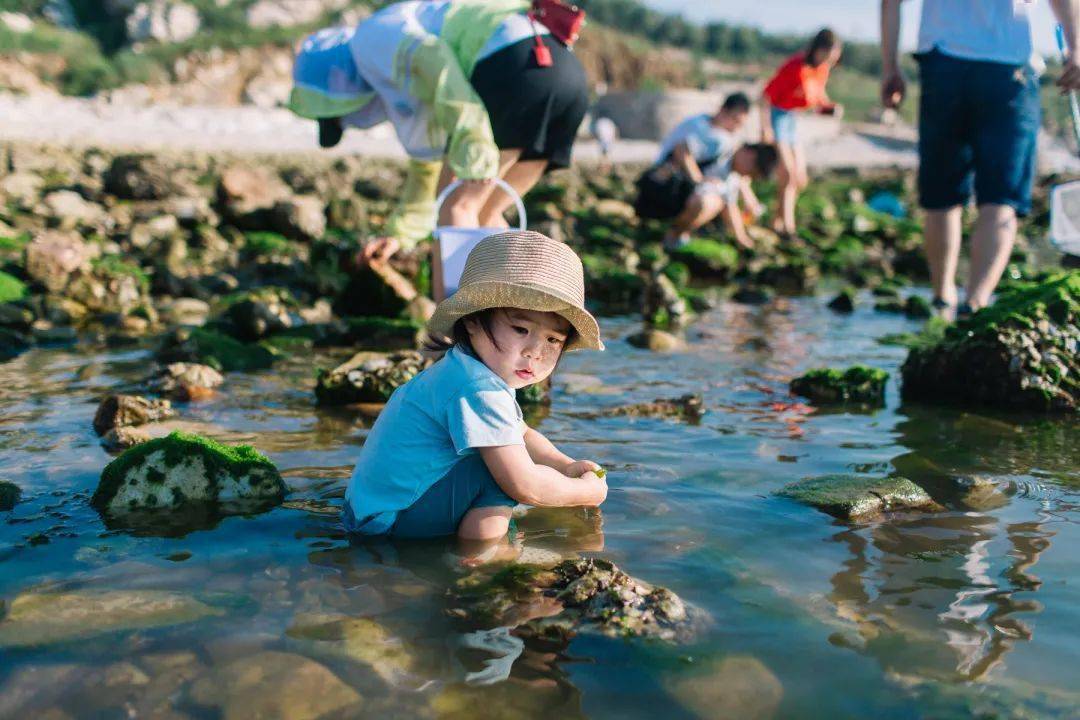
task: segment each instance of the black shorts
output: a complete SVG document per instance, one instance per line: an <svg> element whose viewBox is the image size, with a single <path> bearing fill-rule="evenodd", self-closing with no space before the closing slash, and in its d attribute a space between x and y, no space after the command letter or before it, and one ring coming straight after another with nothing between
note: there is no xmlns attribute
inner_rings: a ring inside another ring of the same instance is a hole
<svg viewBox="0 0 1080 720"><path fill-rule="evenodd" d="M696 187L696 183L688 176L668 163L662 163L646 170L636 181L638 193L634 206L639 218L663 220L673 218L681 213Z"/></svg>
<svg viewBox="0 0 1080 720"><path fill-rule="evenodd" d="M541 38L551 53L553 64L548 67L538 67L533 54L535 39L531 37L523 39L496 52L477 63L471 77L471 83L486 107L497 146L501 149L522 149L521 160L546 159L550 169L568 167L574 141L589 104L588 83L581 63L571 50L548 34Z"/></svg>

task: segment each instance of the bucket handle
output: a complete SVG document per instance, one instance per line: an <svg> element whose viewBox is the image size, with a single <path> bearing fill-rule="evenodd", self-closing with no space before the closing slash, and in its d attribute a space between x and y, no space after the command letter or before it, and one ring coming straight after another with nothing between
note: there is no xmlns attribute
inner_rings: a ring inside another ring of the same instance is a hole
<svg viewBox="0 0 1080 720"><path fill-rule="evenodd" d="M491 181L510 196L514 202L518 213L519 223L519 230L524 231L527 227L527 218L524 204L520 196L510 184L500 178L495 178ZM437 226L439 213L444 202L454 190L463 184L463 180L457 179L450 183L436 198L434 212Z"/></svg>

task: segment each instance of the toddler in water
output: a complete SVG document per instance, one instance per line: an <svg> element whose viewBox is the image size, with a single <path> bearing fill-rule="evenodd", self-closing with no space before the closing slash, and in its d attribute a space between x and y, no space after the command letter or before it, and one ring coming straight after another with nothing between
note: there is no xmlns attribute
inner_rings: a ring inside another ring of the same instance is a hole
<svg viewBox="0 0 1080 720"><path fill-rule="evenodd" d="M567 457L539 432L525 425L514 391L547 379L564 351L580 348L603 349L596 320L585 310L582 263L568 246L535 232L514 231L496 234L481 241L469 254L457 292L439 304L428 326L433 338L451 338L435 344L447 350L445 356L395 391L368 436L346 492L343 521L348 531L361 534L419 538L454 534L468 540L492 540L506 535L513 507L520 502L536 506L597 506L605 500L607 488L596 463Z"/></svg>

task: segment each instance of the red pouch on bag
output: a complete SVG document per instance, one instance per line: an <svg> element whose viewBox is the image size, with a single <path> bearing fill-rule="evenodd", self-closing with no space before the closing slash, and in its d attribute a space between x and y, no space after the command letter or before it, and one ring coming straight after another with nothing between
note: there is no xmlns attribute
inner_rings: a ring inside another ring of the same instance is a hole
<svg viewBox="0 0 1080 720"><path fill-rule="evenodd" d="M574 5L567 4L561 0L533 0L529 15L548 29L554 37L567 46L572 46L577 39L585 19L585 11Z"/></svg>

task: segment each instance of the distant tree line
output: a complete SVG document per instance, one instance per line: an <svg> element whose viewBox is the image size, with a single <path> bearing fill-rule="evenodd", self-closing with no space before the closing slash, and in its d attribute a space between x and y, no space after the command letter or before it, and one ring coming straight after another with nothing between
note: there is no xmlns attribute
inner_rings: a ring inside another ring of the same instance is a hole
<svg viewBox="0 0 1080 720"><path fill-rule="evenodd" d="M767 60L779 55L788 55L804 47L815 28L805 36L781 35L767 33L752 27L721 22L712 22L704 25L691 22L680 16L652 10L637 0L578 0L577 4L587 11L589 19L627 33L645 38L655 43L677 46L702 54L713 56L722 61L747 62ZM855 70L876 75L881 71L880 51L878 45L862 42L844 42L842 65Z"/></svg>

